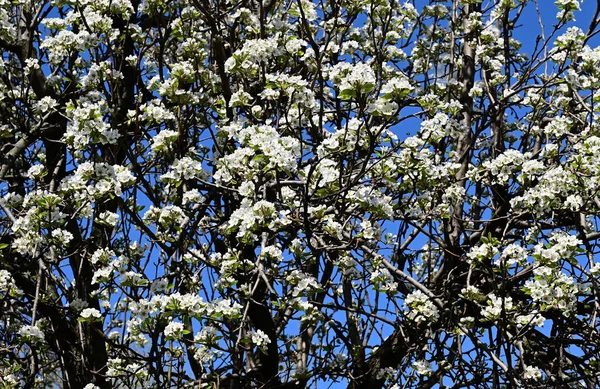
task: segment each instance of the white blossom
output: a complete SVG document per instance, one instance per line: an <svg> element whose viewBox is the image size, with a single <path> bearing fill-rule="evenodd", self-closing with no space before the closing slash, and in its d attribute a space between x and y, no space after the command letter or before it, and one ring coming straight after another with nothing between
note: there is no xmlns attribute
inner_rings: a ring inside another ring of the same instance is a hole
<svg viewBox="0 0 600 389"><path fill-rule="evenodd" d="M432 369L431 365L428 361L424 360L418 360L413 363L413 369L418 373L416 374L425 375L429 375L432 373Z"/></svg>
<svg viewBox="0 0 600 389"><path fill-rule="evenodd" d="M165 327L164 332L165 337L174 339L178 339L182 336L184 329L184 325L180 322L172 321Z"/></svg>
<svg viewBox="0 0 600 389"><path fill-rule="evenodd" d="M417 290L407 295L405 299L404 306L408 308L408 318L417 322L418 323L425 321L437 321L439 317L439 310L429 298L421 290Z"/></svg>
<svg viewBox="0 0 600 389"><path fill-rule="evenodd" d="M100 319L102 316L100 312L97 309L93 308L84 308L80 313L80 317L84 319L89 320Z"/></svg>
<svg viewBox="0 0 600 389"><path fill-rule="evenodd" d="M24 325L19 329L18 333L19 335L28 339L34 342L40 342L44 341L45 337L43 331L36 325Z"/></svg>
<svg viewBox="0 0 600 389"><path fill-rule="evenodd" d="M271 341L267 334L265 334L262 330L258 330L254 331L254 330L249 332L250 338L253 344L257 346L258 347L263 347L271 343Z"/></svg>

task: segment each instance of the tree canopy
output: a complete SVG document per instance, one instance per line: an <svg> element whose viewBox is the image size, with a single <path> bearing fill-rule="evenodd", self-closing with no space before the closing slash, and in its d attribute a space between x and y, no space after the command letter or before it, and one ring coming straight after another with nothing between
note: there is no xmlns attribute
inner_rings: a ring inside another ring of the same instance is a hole
<svg viewBox="0 0 600 389"><path fill-rule="evenodd" d="M600 74L600 0L582 12L580 1L476 0L0 0L0 388L129 388L314 388L383 389L418 388L600 388L599 280L600 150L599 100Z"/></svg>

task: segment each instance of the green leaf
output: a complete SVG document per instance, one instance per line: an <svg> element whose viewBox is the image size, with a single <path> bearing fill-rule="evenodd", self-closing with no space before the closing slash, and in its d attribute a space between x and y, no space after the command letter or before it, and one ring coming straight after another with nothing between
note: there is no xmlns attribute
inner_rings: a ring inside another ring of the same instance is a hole
<svg viewBox="0 0 600 389"><path fill-rule="evenodd" d="M346 90L341 91L339 95L337 97L342 100L348 100L356 96L356 92L355 91L350 89L346 89Z"/></svg>

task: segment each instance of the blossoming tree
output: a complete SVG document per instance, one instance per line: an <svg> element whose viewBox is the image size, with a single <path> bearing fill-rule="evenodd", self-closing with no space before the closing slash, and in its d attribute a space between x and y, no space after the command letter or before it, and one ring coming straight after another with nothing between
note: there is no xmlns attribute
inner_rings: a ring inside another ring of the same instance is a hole
<svg viewBox="0 0 600 389"><path fill-rule="evenodd" d="M572 387L596 388L600 386L599 281L600 140L597 105L600 82L600 48L594 46L600 23L600 5L586 4L595 14L582 14L578 0L539 3L525 0L390 1L386 0L0 0L0 388L299 388L336 386L354 389Z"/></svg>

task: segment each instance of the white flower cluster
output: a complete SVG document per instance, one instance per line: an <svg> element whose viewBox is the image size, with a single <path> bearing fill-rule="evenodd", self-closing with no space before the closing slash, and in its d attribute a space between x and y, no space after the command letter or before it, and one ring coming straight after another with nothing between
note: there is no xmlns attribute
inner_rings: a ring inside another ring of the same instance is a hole
<svg viewBox="0 0 600 389"><path fill-rule="evenodd" d="M106 374L109 377L116 377L124 373L126 369L124 360L120 358L109 358L108 360Z"/></svg>
<svg viewBox="0 0 600 389"><path fill-rule="evenodd" d="M185 180L208 179L208 174L202 169L202 163L187 156L180 159L176 159L171 166L169 171L161 176L159 180L175 185L180 184Z"/></svg>
<svg viewBox="0 0 600 389"><path fill-rule="evenodd" d="M339 97L342 99L347 99L351 97L355 97L362 94L366 94L374 90L376 83L375 73L370 65L365 63L360 62L355 64L344 62L340 62L329 69L329 76L334 85L338 87L339 91Z"/></svg>
<svg viewBox="0 0 600 389"><path fill-rule="evenodd" d="M564 232L553 233L550 239L549 247L547 247L541 242L534 247L533 255L537 262L543 265L554 266L561 260L570 260L576 252L579 246L582 245L582 241L575 236Z"/></svg>
<svg viewBox="0 0 600 389"><path fill-rule="evenodd" d="M526 263L528 256L528 250L516 244L511 244L506 246L498 260L495 263L496 266L504 266L509 267L515 265L523 265Z"/></svg>
<svg viewBox="0 0 600 389"><path fill-rule="evenodd" d="M488 305L481 310L481 314L484 319L492 321L500 318L502 314L511 311L514 307L513 302L511 297L498 297L492 292L489 296Z"/></svg>
<svg viewBox="0 0 600 389"><path fill-rule="evenodd" d="M91 256L91 262L99 266L95 271L92 280L92 284L97 284L111 280L115 272L118 272L121 276L121 281L124 282L134 283L133 280L135 279L141 282L141 275L127 270L127 264L129 263L129 259L123 255L115 258L115 253L111 250L99 249ZM136 253L134 249L132 253ZM132 259L134 258L133 254Z"/></svg>
<svg viewBox="0 0 600 389"><path fill-rule="evenodd" d="M349 280L358 279L363 275L358 269L359 265L357 261L353 257L349 255L344 255L339 257L339 259L334 264L339 267L342 272L344 278Z"/></svg>
<svg viewBox="0 0 600 389"><path fill-rule="evenodd" d="M546 320L544 316L538 313L533 313L529 314L523 315L518 315L516 318L516 322L519 328L528 325L536 326L539 327L543 327L545 320Z"/></svg>
<svg viewBox="0 0 600 389"><path fill-rule="evenodd" d="M309 21L313 21L318 17L317 10L317 4L309 0L301 0L292 4L291 9L295 14L300 15L300 5L302 8L302 12L305 18Z"/></svg>
<svg viewBox="0 0 600 389"><path fill-rule="evenodd" d="M177 140L180 134L176 131L168 130L162 130L155 135L152 139L151 145L151 149L157 154L163 153L167 153L170 149L171 145L173 145Z"/></svg>
<svg viewBox="0 0 600 389"><path fill-rule="evenodd" d="M228 300L216 300L211 302L207 302L201 297L195 294L181 294L177 292L169 295L155 295L150 300L142 299L131 303L130 307L133 314L142 319L144 319L154 314L164 313L168 311L173 314L184 315L190 315L194 317L199 317L204 316L211 317L213 316L218 317L233 318L241 316L243 307L239 303ZM141 322L136 324L141 325Z"/></svg>
<svg viewBox="0 0 600 389"><path fill-rule="evenodd" d="M379 369L377 372L376 377L378 380L381 379L388 379L393 376L396 372L397 371L393 368L388 367L388 368Z"/></svg>
<svg viewBox="0 0 600 389"><path fill-rule="evenodd" d="M484 162L482 166L489 172L489 178L492 183L499 184L507 184L509 180L515 172L517 172L526 161L526 157L519 150L510 149L501 154L493 160Z"/></svg>
<svg viewBox="0 0 600 389"><path fill-rule="evenodd" d="M517 181L521 184L528 183L532 178L537 176L543 173L545 167L543 162L540 160L528 160L523 163L521 167L521 174L517 177Z"/></svg>
<svg viewBox="0 0 600 389"><path fill-rule="evenodd" d="M174 321L170 321L167 325L164 330L164 334L167 339L180 339L184 332L184 327L183 323Z"/></svg>
<svg viewBox="0 0 600 389"><path fill-rule="evenodd" d="M323 231L328 234L332 237L334 237L339 240L343 239L344 226L336 220L336 216L329 214L331 215L326 215L322 218L323 224ZM318 215L319 211L315 211L315 209L309 209L309 213L312 215Z"/></svg>
<svg viewBox="0 0 600 389"><path fill-rule="evenodd" d="M282 251L278 246L272 245L271 246L267 246L261 249L260 256L266 258L268 258L272 260L277 262L281 262L284 259Z"/></svg>
<svg viewBox="0 0 600 389"><path fill-rule="evenodd" d="M223 289L236 283L235 275L236 271L250 272L255 267L254 263L247 259L240 258L240 253L230 249L228 252L222 255L219 253L214 253L210 255L210 262L219 266L219 278L215 284L216 288Z"/></svg>
<svg viewBox="0 0 600 389"><path fill-rule="evenodd" d="M196 350L194 354L195 359L202 364L209 364L222 353L217 350L212 349L206 346L201 344L202 345L196 346Z"/></svg>
<svg viewBox="0 0 600 389"><path fill-rule="evenodd" d="M265 334L262 330L258 330L254 331L254 330L249 332L251 343L260 348L262 348L266 346L271 343L271 340L266 333Z"/></svg>
<svg viewBox="0 0 600 389"><path fill-rule="evenodd" d="M450 214L452 209L456 206L461 206L466 194L466 189L460 184L451 184L444 192L442 195L442 201L437 208L440 213Z"/></svg>
<svg viewBox="0 0 600 389"><path fill-rule="evenodd" d="M289 102L288 103L291 109L292 116L295 115L296 110L293 109L294 106L301 108L313 108L316 104L314 91L310 87L309 83L300 76L294 76L283 73L266 74L266 83L267 87L260 95L263 99L270 100L278 99L282 94L289 97Z"/></svg>
<svg viewBox="0 0 600 389"><path fill-rule="evenodd" d="M276 129L270 125L252 126L243 126L234 124L220 128L231 138L237 138L242 147L237 148L233 153L217 159L217 165L218 169L214 176L215 181L223 184L235 181L251 181L260 174L274 170L288 172L295 172L297 168L297 161L300 155L300 145L297 139L285 136L281 137Z"/></svg>
<svg viewBox="0 0 600 389"><path fill-rule="evenodd" d="M44 39L40 45L42 49L47 49L49 53L49 59L52 64L58 64L71 54L85 50L85 48L90 46L96 38L83 28L82 30L76 33L70 30L63 30L54 36L48 34Z"/></svg>
<svg viewBox="0 0 600 389"><path fill-rule="evenodd" d="M477 262L478 261L482 261L486 259L490 259L499 253L498 248L493 245L489 243L481 243L483 244L473 247L467 255L469 262L473 261Z"/></svg>
<svg viewBox="0 0 600 389"><path fill-rule="evenodd" d="M459 137L465 130L464 125L460 122L451 118L445 113L437 113L433 118L422 121L420 125L421 127L419 136L425 139L429 139L430 142L437 142L445 137L449 137L455 139Z"/></svg>
<svg viewBox="0 0 600 389"><path fill-rule="evenodd" d="M398 76L391 79L384 84L381 89L381 93L383 94L384 98L393 99L397 99L406 97L414 88L411 84L408 78L402 74L401 76Z"/></svg>
<svg viewBox="0 0 600 389"><path fill-rule="evenodd" d="M82 318L86 320L92 320L101 319L102 315L101 314L97 309L93 308L86 308L81 311L80 316Z"/></svg>
<svg viewBox="0 0 600 389"><path fill-rule="evenodd" d="M229 73L241 73L247 75L257 72L261 63L265 63L273 57L280 56L283 52L278 42L277 37L273 38L265 39L256 39L246 40L242 49L236 50L233 54L225 63L225 70Z"/></svg>
<svg viewBox="0 0 600 389"><path fill-rule="evenodd" d="M115 255L115 251L105 248L100 248L93 253L90 260L92 264L105 264L109 262Z"/></svg>
<svg viewBox="0 0 600 389"><path fill-rule="evenodd" d="M187 61L181 61L170 64L170 74L172 78L177 79L178 83L183 82L188 82L193 81L196 71L196 67L192 62L185 60Z"/></svg>
<svg viewBox="0 0 600 389"><path fill-rule="evenodd" d="M460 296L468 300L473 301L477 301L481 299L482 298L482 294L480 290L475 286L471 285L468 285L468 286L461 289L461 293Z"/></svg>
<svg viewBox="0 0 600 389"><path fill-rule="evenodd" d="M360 233L365 239L370 240L377 240L381 239L381 226L377 223L373 223L369 220L362 220L360 224L360 229L361 227Z"/></svg>
<svg viewBox="0 0 600 389"><path fill-rule="evenodd" d="M16 236L13 242L13 246L18 253L25 255L36 255L42 248L43 244L51 242L66 246L73 239L73 235L68 231L62 228L67 216L61 210L61 206L63 199L57 195L47 191L37 190L28 193L23 200L22 205L24 209L12 225L11 229Z"/></svg>
<svg viewBox="0 0 600 389"><path fill-rule="evenodd" d="M184 205L187 204L199 204L204 202L205 200L204 196L196 189L192 189L185 192L182 197L182 202Z"/></svg>
<svg viewBox="0 0 600 389"><path fill-rule="evenodd" d="M23 292L17 288L14 280L12 276L8 271L4 270L0 270L0 298L6 296L17 297Z"/></svg>
<svg viewBox="0 0 600 389"><path fill-rule="evenodd" d="M320 160L316 168L317 174L314 176L319 177L318 182L322 185L326 185L330 183L334 182L338 180L340 175L340 171L339 164L333 160L326 158Z"/></svg>
<svg viewBox="0 0 600 389"><path fill-rule="evenodd" d="M317 280L312 276L297 270L293 270L286 278L287 282L294 287L291 292L291 295L294 297L303 296L312 293L321 288Z"/></svg>
<svg viewBox="0 0 600 389"><path fill-rule="evenodd" d="M229 101L229 106L232 107L238 107L249 106L252 99L252 97L249 93L244 91L243 89L239 89L239 90L233 93Z"/></svg>
<svg viewBox="0 0 600 389"><path fill-rule="evenodd" d="M429 297L419 290L417 290L407 295L405 299L404 306L408 308L408 318L417 322L418 323L425 321L430 321L435 322L439 317L439 310L429 298Z"/></svg>
<svg viewBox="0 0 600 389"><path fill-rule="evenodd" d="M541 266L534 268L534 279L526 281L524 288L525 292L531 296L534 302L539 303L541 311L545 311L553 308L561 310L565 316L571 315L575 310L579 293L585 291L586 287L575 282L573 278L568 276L558 269L551 268L546 266Z"/></svg>
<svg viewBox="0 0 600 389"><path fill-rule="evenodd" d="M92 90L97 87L104 82L114 82L117 80L122 80L124 77L120 71L113 69L110 62L102 62L99 64L92 64L87 71L87 74L80 78L80 82L83 88L90 90ZM103 23L107 23L104 19L99 21Z"/></svg>
<svg viewBox="0 0 600 389"><path fill-rule="evenodd" d="M296 54L298 53L307 46L307 42L301 39L295 38L297 37L292 37L291 39L286 42L285 47L286 51L287 51L291 54Z"/></svg>
<svg viewBox="0 0 600 389"><path fill-rule="evenodd" d="M504 50L504 42L499 29L495 25L495 23L489 23L479 30L478 43L476 46L476 62L484 67L489 74L487 83L493 87L505 81L506 77L503 73L503 69L505 61ZM468 22L472 26L476 28L481 28L481 14L475 13L476 17ZM475 95L482 92L474 91ZM496 10L501 10L499 6ZM485 85L481 85L482 90ZM511 42L515 42L513 38ZM492 17L492 20L496 18Z"/></svg>
<svg viewBox="0 0 600 389"><path fill-rule="evenodd" d="M2 197L0 197L0 203L4 206L9 208L14 209L20 205L23 201L24 197L19 194L14 192L8 192L7 194Z"/></svg>
<svg viewBox="0 0 600 389"><path fill-rule="evenodd" d="M35 164L28 169L27 174L28 178L35 180L40 178L44 175L45 171L45 169L44 165L40 164Z"/></svg>
<svg viewBox="0 0 600 389"><path fill-rule="evenodd" d="M87 101L83 101L71 111L71 121L68 126L65 134L63 140L77 151L81 151L90 144L115 144L120 136L118 130L111 128L111 125L104 120L103 116L106 109L105 103L96 103Z"/></svg>
<svg viewBox="0 0 600 389"><path fill-rule="evenodd" d="M482 12L471 12L466 16L468 16L464 22L463 27L464 33L467 34L479 33L483 25L482 18Z"/></svg>
<svg viewBox="0 0 600 389"><path fill-rule="evenodd" d="M556 15L557 20L566 22L575 20L574 11L580 11L580 1L584 0L557 0L554 4L558 5L559 11Z"/></svg>
<svg viewBox="0 0 600 389"><path fill-rule="evenodd" d="M523 378L527 380L539 380L542 376L542 372L537 368L532 366L526 365L525 365L523 374Z"/></svg>
<svg viewBox="0 0 600 389"><path fill-rule="evenodd" d="M388 270L383 268L384 269L377 269L371 273L370 280L373 284L375 290L387 293L392 294L396 293L398 287L398 283L394 281L394 279Z"/></svg>
<svg viewBox="0 0 600 389"><path fill-rule="evenodd" d="M563 34L556 38L554 43L555 47L550 52L551 57L555 62L560 63L564 61L568 58L577 58L584 45L586 35L580 27L572 26L567 29Z"/></svg>
<svg viewBox="0 0 600 389"><path fill-rule="evenodd" d="M368 144L368 135L367 131L364 131L364 123L356 118L351 118L345 125L338 127L334 133L326 133L326 136L322 143L317 147L317 153L320 158L330 158L337 153L347 151L354 151L357 147L361 149Z"/></svg>
<svg viewBox="0 0 600 389"><path fill-rule="evenodd" d="M106 211L99 214L97 219L96 222L115 228L120 218L120 216L116 213L108 211Z"/></svg>
<svg viewBox="0 0 600 389"><path fill-rule="evenodd" d="M183 210L179 207L175 205L167 205L160 208L152 206L146 212L143 217L143 221L148 224L152 222L156 223L160 227L167 230L172 227L180 226L185 220L186 216Z"/></svg>
<svg viewBox="0 0 600 389"><path fill-rule="evenodd" d="M557 5L559 9L569 11L580 10L580 0L556 0L554 5Z"/></svg>
<svg viewBox="0 0 600 389"><path fill-rule="evenodd" d="M407 77L402 74L399 76L391 78L387 83L382 86L381 91L382 95L376 100L369 105L369 112L374 115L387 116L394 116L398 111L399 106L396 101L398 101L405 97L415 89L410 83Z"/></svg>
<svg viewBox="0 0 600 389"><path fill-rule="evenodd" d="M152 124L161 124L167 121L175 120L175 115L165 107L161 100L155 99L147 103L142 104L139 108L142 114L138 118L142 120ZM159 135L164 132L169 133L173 133L178 134L174 131L168 130L159 131ZM132 118L136 116L136 111L132 111L127 114ZM153 144L152 148L155 149L154 143L157 141L155 136L153 140ZM167 134L163 134L164 137Z"/></svg>
<svg viewBox="0 0 600 389"><path fill-rule="evenodd" d="M386 218L391 219L394 217L393 202L391 197L382 193L381 190L369 185L364 185L354 189L350 190L347 195L349 200L360 205L364 209L368 212Z"/></svg>
<svg viewBox="0 0 600 389"><path fill-rule="evenodd" d="M113 15L121 16L126 21L134 12L134 8L129 0L78 0L77 4L83 12L83 17L86 21L86 25L93 24L91 20L100 19L106 20L108 16ZM108 22L108 23L110 27L110 22Z"/></svg>
<svg viewBox="0 0 600 389"><path fill-rule="evenodd" d="M131 186L135 182L135 178L131 172L127 167L119 165L111 165L104 163L100 163L84 162L79 165L73 174L63 179L59 187L59 192L74 200L82 206L89 201L93 201L99 199L112 195L119 196L123 195L123 190ZM83 208L82 212L87 210L88 216L91 216L91 208ZM94 184L90 184L92 180Z"/></svg>
<svg viewBox="0 0 600 389"><path fill-rule="evenodd" d="M274 230L291 222L287 218L287 213L282 211L278 213L273 203L263 200L257 202L253 204L249 199L245 198L242 201L241 206L232 213L229 220L222 229L227 232L231 232L238 231L237 236L252 240L258 237L253 233L263 227L267 227L272 230Z"/></svg>
<svg viewBox="0 0 600 389"><path fill-rule="evenodd" d="M35 343L44 341L45 337L43 331L36 325L24 325L19 329L18 333L20 336L25 338L30 341Z"/></svg>
<svg viewBox="0 0 600 389"><path fill-rule="evenodd" d="M588 46L584 46L581 53L580 57L582 62L580 66L582 70L594 72L596 71L600 63L600 46L593 49Z"/></svg>
<svg viewBox="0 0 600 389"><path fill-rule="evenodd" d="M219 331L216 327L210 326L205 326L200 332L195 335L194 340L197 343L204 343L209 344L213 343L217 341L219 336Z"/></svg>
<svg viewBox="0 0 600 389"><path fill-rule="evenodd" d="M568 208L572 205L561 201L561 197L567 198L573 189L577 187L577 180L576 176L568 171L562 165L548 170L540 177L537 186L527 189L523 195L514 197L511 201L511 207L514 209L520 209L524 208L543 214L554 207Z"/></svg>
<svg viewBox="0 0 600 389"><path fill-rule="evenodd" d="M397 114L399 107L397 103L393 101L389 101L382 98L380 98L373 102L369 106L369 112L374 116L378 116L391 117Z"/></svg>
<svg viewBox="0 0 600 389"><path fill-rule="evenodd" d="M561 116L559 116L554 118L549 124L544 127L544 133L549 136L554 136L558 138L564 135L569 133L571 128L574 124L572 118Z"/></svg>
<svg viewBox="0 0 600 389"><path fill-rule="evenodd" d="M431 365L428 361L424 360L416 360L412 365L413 368L417 374L422 375L429 375L432 373L432 369Z"/></svg>

